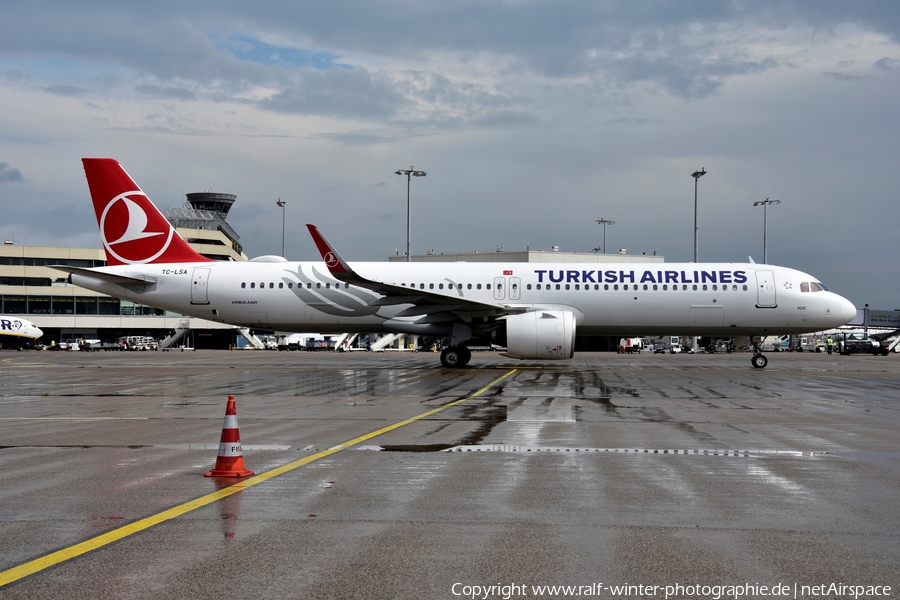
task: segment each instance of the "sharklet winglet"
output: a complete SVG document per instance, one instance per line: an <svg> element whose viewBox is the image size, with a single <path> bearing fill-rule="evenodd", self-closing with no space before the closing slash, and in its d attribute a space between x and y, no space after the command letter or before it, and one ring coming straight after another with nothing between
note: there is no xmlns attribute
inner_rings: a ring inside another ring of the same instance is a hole
<svg viewBox="0 0 900 600"><path fill-rule="evenodd" d="M345 276L358 277L353 270L332 245L328 242L315 225L311 224L306 225L330 273L341 280L341 275Z"/></svg>

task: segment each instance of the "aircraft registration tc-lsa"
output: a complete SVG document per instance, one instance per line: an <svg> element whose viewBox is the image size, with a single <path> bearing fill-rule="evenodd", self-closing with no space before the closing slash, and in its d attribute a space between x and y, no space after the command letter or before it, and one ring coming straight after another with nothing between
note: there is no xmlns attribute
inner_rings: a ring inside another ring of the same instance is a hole
<svg viewBox="0 0 900 600"><path fill-rule="evenodd" d="M200 255L187 244L114 158L82 159L108 265L95 268L55 267L70 273L73 284L126 300L232 325L284 332L350 333L399 333L450 339L440 356L445 368L465 366L472 357L466 342L496 332L505 333L507 353L512 358L554 360L572 358L576 333L591 335L684 335L741 337L811 332L841 326L857 315L852 302L826 289L814 276L789 268L751 263L674 263L645 265L606 263L575 266L571 263L404 263L346 261L313 224L307 226L323 260L296 262L272 255L241 262L214 261ZM768 361L755 347L752 366L762 369Z"/></svg>

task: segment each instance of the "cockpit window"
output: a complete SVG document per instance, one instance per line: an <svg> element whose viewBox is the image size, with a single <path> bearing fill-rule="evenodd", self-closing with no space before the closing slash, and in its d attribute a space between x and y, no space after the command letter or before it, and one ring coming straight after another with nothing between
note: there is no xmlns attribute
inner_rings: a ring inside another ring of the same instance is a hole
<svg viewBox="0 0 900 600"><path fill-rule="evenodd" d="M814 292L827 291L826 287L818 282L803 282L800 286L800 292Z"/></svg>

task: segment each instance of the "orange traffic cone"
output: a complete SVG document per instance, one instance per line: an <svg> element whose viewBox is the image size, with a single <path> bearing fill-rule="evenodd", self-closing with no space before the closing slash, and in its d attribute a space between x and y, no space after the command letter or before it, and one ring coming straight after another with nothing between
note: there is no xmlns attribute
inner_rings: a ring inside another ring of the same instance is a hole
<svg viewBox="0 0 900 600"><path fill-rule="evenodd" d="M205 477L243 477L254 475L254 472L245 468L236 413L234 395L229 395L215 468L206 473Z"/></svg>

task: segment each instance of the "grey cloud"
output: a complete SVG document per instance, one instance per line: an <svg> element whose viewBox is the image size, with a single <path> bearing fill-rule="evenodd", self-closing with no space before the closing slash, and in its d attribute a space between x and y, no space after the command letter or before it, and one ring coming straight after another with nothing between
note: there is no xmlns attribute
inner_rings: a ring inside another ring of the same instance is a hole
<svg viewBox="0 0 900 600"><path fill-rule="evenodd" d="M170 86L164 86L148 84L142 84L135 87L136 91L145 96L155 98L179 100L195 100L197 96L194 92L182 87Z"/></svg>
<svg viewBox="0 0 900 600"><path fill-rule="evenodd" d="M23 182L23 177L21 171L16 168L9 167L8 163L0 163L0 183L9 182Z"/></svg>
<svg viewBox="0 0 900 600"><path fill-rule="evenodd" d="M739 58L720 63L692 47L696 36L739 14L743 18L767 18L766 10L751 10L738 3L732 8L689 4L675 8L667 3L647 6L624 3L614 7L569 1L550 5L526 3L506 5L471 2L449 7L425 7L415 11L398 10L389 2L326 6L292 5L273 2L249 14L239 2L217 6L217 21L279 33L285 38L309 39L319 46L384 56L418 54L427 49L515 57L515 64L549 77L562 78L590 75L626 82L653 80L678 96L705 96L717 89L725 77L745 71ZM272 111L347 116L389 116L400 108L389 83L363 71L350 74L317 73L330 80L315 81L316 74L304 74L299 84L288 68L241 61L217 46L206 30L218 31L199 7L179 5L154 11L114 3L94 2L97 10L89 11L63 3L56 8L57 18L48 26L42 10L19 5L18 27L0 25L0 38L16 52L69 56L79 60L124 67L158 81L144 84L160 86L157 92L176 93L166 86L179 79L202 83L219 82L226 98L247 85L269 85L280 91L260 105ZM486 89L466 89L463 84L442 81L440 74L424 74L428 80L420 97L464 106L466 102L481 107L508 103L510 99ZM356 108L353 93L362 91L370 95ZM602 58L597 61L584 59L586 51L596 51ZM181 99L189 99L192 85L183 86ZM699 30L687 26L703 22ZM624 51L626 59L614 58ZM679 59L664 58L677 54Z"/></svg>
<svg viewBox="0 0 900 600"><path fill-rule="evenodd" d="M217 2L215 19L209 17L203 7L164 1L154 9L95 0L90 11L63 3L54 10L65 27L46 24L45 10L19 3L16 27L0 25L0 36L8 47L20 52L57 53L124 66L157 81L144 84L163 88L179 78L198 85L183 85L183 99L202 92L204 98L227 102L247 85L267 85L279 91L260 105L275 112L382 118L395 114L406 106L390 87L380 88L372 81L367 85L371 98L359 99L363 106L353 106L352 90L337 85L315 90L283 68L239 61L215 45L208 31L227 37L231 27L242 27L244 31L271 31L284 39L305 39L317 47L384 56L414 56L427 49L513 58L514 69L523 69L560 79L587 75L607 84L651 83L658 89L683 98L706 97L716 92L729 77L772 67L775 62L746 60L737 48L726 48L730 56L718 59L711 33L740 35L740 28L759 26L780 29L802 26L822 31L840 22L878 23L882 29L897 21L898 10L889 1L850 6L781 2L590 3L563 1L549 5L538 3L508 3L460 2L453 5L398 6L392 1L365 3L339 1L325 5L267 2L249 12L244 2ZM477 99L464 89L451 89L434 80L420 97L453 102L458 108L485 107L509 100L486 91ZM503 120L482 113L469 117L485 124ZM436 112L432 117L450 124L458 121Z"/></svg>
<svg viewBox="0 0 900 600"><path fill-rule="evenodd" d="M900 61L889 57L885 57L880 59L873 64L874 68L887 71L892 70L900 66Z"/></svg>
<svg viewBox="0 0 900 600"><path fill-rule="evenodd" d="M850 82L863 80L867 78L866 76L862 75L857 75L845 73L837 72L825 72L822 74L837 81L843 81Z"/></svg>
<svg viewBox="0 0 900 600"><path fill-rule="evenodd" d="M480 118L473 119L472 125L489 128L518 126L527 125L532 125L540 122L540 118L536 114L515 110L502 110L500 111L494 111Z"/></svg>
<svg viewBox="0 0 900 600"><path fill-rule="evenodd" d="M256 103L260 108L278 113L306 114L379 120L408 125L439 125L455 128L471 125L506 125L536 122L536 117L526 113L515 105L528 103L523 99L493 91L484 86L465 82L456 82L438 73L417 71L400 73L396 78L382 72L372 73L364 69L326 71L305 70L298 83ZM365 132L340 135L344 141L360 143L385 140L382 135Z"/></svg>
<svg viewBox="0 0 900 600"><path fill-rule="evenodd" d="M361 118L383 118L395 116L403 99L384 75L372 74L363 69L353 70L340 70L321 72L310 70L304 72L300 82L256 103L261 109L275 112Z"/></svg>
<svg viewBox="0 0 900 600"><path fill-rule="evenodd" d="M385 56L411 57L433 50L509 58L511 71L531 72L562 81L587 76L604 85L651 84L655 89L682 98L704 98L717 92L730 77L775 67L775 59L755 60L743 55L739 45L728 46L729 33L754 25L780 29L799 25L817 29L838 22L880 22L882 29L898 19L892 4L875 2L860 10L834 5L812 9L801 3L756 2L618 3L505 3L462 2L449 6L398 7L391 1L364 3L342 1L321 5L268 2L250 11L243 2L218 3L214 19L202 7L164 1L154 9L96 0L91 11L62 2L53 10L57 18L47 24L45 8L18 3L16 23L0 24L0 38L11 52L47 56L60 55L91 64L134 71L133 89L144 96L186 101L201 98L222 102L233 101L246 89L262 85L277 91L256 105L271 112L363 119L386 119L404 123L460 127L473 124L485 127L537 122L524 99L464 81L452 81L440 73L408 72L398 79L364 69L304 70L239 60L215 40L237 34L267 31L285 40L300 39L318 49ZM85 96L84 88L71 84L48 86L48 93ZM876 68L893 66L882 58Z"/></svg>
<svg viewBox="0 0 900 600"><path fill-rule="evenodd" d="M83 88L78 86L66 85L52 85L42 88L47 92L58 96L69 97L82 97L87 91Z"/></svg>

